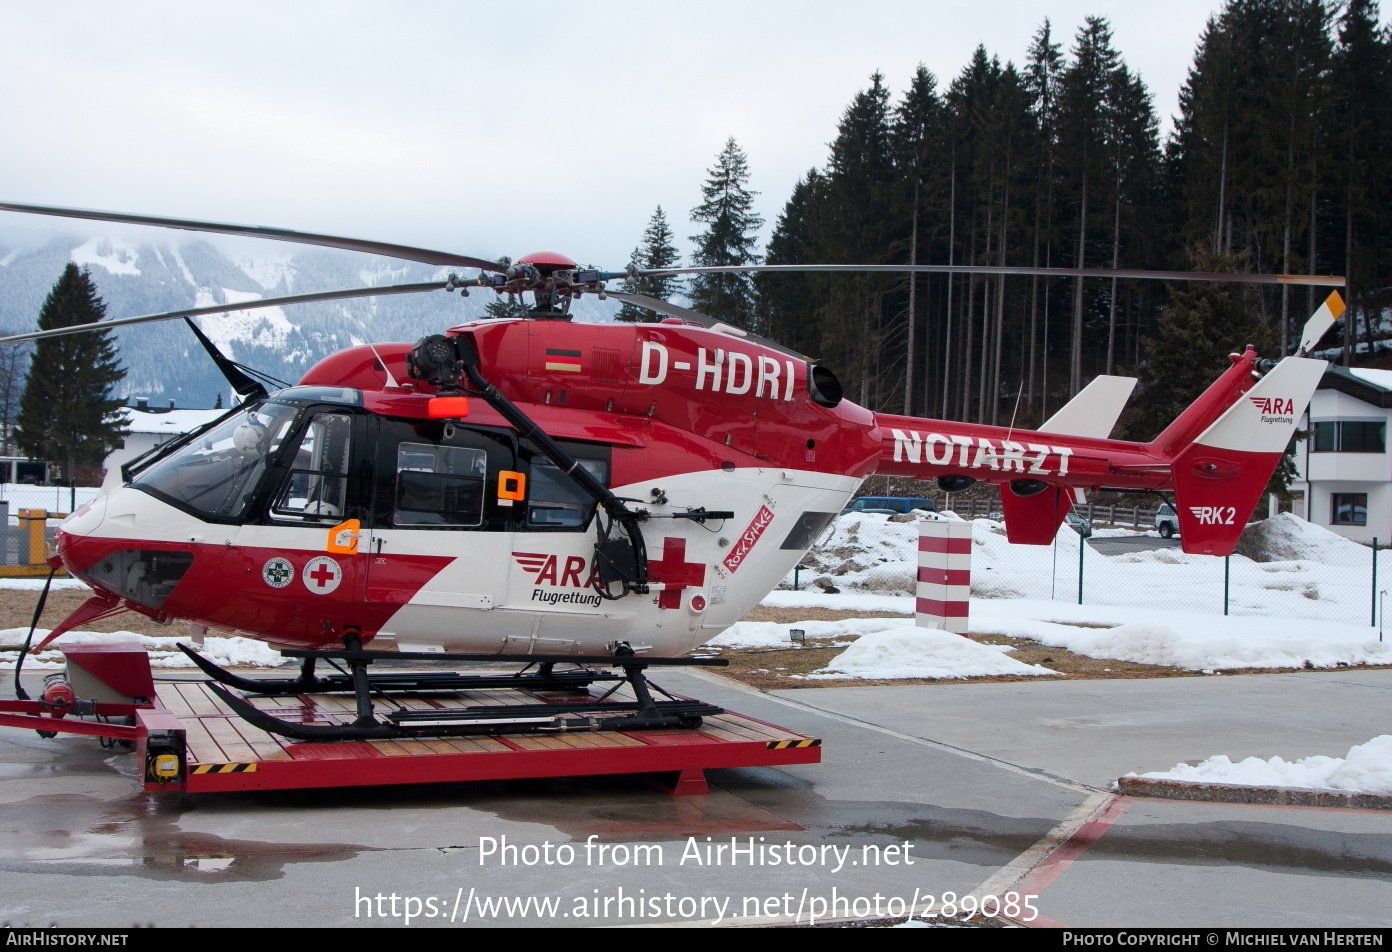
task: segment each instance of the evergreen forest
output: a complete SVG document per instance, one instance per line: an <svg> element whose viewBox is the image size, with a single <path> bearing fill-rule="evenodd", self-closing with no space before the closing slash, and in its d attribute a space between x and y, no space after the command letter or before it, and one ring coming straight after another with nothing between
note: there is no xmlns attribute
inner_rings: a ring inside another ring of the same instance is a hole
<svg viewBox="0 0 1392 952"><path fill-rule="evenodd" d="M1340 363L1366 362L1385 333L1378 316L1392 304L1392 182L1380 158L1392 154L1392 41L1373 0L1230 0L1199 37L1172 134L1162 140L1151 93L1115 47L1107 20L1090 16L1070 38L1042 23L1022 64L1004 63L980 46L958 76L942 81L920 65L909 88L896 96L876 73L843 111L825 166L807 171L781 209L762 257L766 263L893 263L1339 274L1348 276L1346 320L1323 341ZM851 398L872 409L1003 425L1037 425L1098 373L1131 373L1142 380L1124 436L1147 440L1226 365L1223 355L1252 342L1268 357L1287 354L1328 289L1293 286L1165 284L1156 281L1015 276L763 273L741 287L692 281L691 296L714 315L781 341L835 369ZM701 263L755 259L744 239L759 226L738 199L748 173L734 140L726 145L693 219L712 226L696 237ZM730 228L741 207L754 223ZM726 236L724 254L711 242L719 228Z"/></svg>

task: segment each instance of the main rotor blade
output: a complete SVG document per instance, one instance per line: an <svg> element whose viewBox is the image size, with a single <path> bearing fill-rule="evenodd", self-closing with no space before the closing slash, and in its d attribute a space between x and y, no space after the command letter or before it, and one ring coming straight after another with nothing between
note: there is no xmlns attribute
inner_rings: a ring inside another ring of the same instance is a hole
<svg viewBox="0 0 1392 952"><path fill-rule="evenodd" d="M180 310L162 313L122 318L39 331L0 338L0 344L12 342L43 339L88 331L141 323L200 316L284 305L375 296L426 292L449 287L448 282L427 282L305 294Z"/></svg>
<svg viewBox="0 0 1392 952"><path fill-rule="evenodd" d="M624 292L605 291L606 296L631 304L684 320L693 322L709 328L721 322L710 316L700 312L678 306L657 298L641 294Z"/></svg>
<svg viewBox="0 0 1392 952"><path fill-rule="evenodd" d="M248 237L255 237L362 252L441 266L459 266L491 271L501 271L505 268L500 263L470 256L394 244L310 233L260 226L207 222L81 209L0 202L0 209L40 215L135 224Z"/></svg>
<svg viewBox="0 0 1392 952"><path fill-rule="evenodd" d="M631 304L697 324L710 329L726 329L734 335L748 339L803 361L809 361L809 358L785 346L752 333L722 322L708 315L642 294L606 291L606 296Z"/></svg>
<svg viewBox="0 0 1392 952"><path fill-rule="evenodd" d="M1266 284L1282 284L1343 287L1347 283L1344 276L1322 275L1219 273L1088 268L1048 268L948 265L871 264L863 265L800 264L713 266L664 269L639 269L632 273L638 276L667 276L685 274L771 272L850 272L928 273L1043 276L1056 277L1091 277L1129 279L1149 279L1171 281L1205 281Z"/></svg>

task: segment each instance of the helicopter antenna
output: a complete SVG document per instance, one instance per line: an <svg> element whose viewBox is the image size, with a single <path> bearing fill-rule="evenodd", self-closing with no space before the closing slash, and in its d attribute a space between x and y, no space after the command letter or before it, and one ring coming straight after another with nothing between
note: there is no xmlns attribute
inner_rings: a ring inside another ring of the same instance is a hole
<svg viewBox="0 0 1392 952"><path fill-rule="evenodd" d="M369 342L367 345L371 350L381 367L389 387L396 389L401 389L401 385L399 384L391 373L385 361L377 351L374 344Z"/></svg>
<svg viewBox="0 0 1392 952"><path fill-rule="evenodd" d="M1007 441L1011 437L1018 413L1021 398L1024 390L1023 381L1017 387L1017 399L1012 413L1011 420L1006 437Z"/></svg>

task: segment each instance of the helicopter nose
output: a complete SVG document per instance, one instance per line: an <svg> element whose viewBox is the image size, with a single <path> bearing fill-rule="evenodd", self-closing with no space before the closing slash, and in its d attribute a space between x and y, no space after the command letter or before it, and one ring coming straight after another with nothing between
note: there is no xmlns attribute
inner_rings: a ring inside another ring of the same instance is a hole
<svg viewBox="0 0 1392 952"><path fill-rule="evenodd" d="M59 526L54 538L53 551L63 561L69 572L73 572L73 550L80 541L94 534L104 521L108 496L104 494L73 511Z"/></svg>
<svg viewBox="0 0 1392 952"><path fill-rule="evenodd" d="M95 499L83 505L70 514L59 526L59 533L74 536L86 536L92 534L104 521L106 507L108 495L100 495Z"/></svg>

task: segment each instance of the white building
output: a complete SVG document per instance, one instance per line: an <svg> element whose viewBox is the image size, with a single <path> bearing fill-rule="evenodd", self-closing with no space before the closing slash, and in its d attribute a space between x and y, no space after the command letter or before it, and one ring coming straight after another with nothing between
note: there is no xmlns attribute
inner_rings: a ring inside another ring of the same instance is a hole
<svg viewBox="0 0 1392 952"><path fill-rule="evenodd" d="M1311 432L1307 440L1297 446L1297 463L1301 476L1290 488L1305 493L1307 519L1358 542L1370 543L1376 537L1380 546L1392 544L1392 457L1388 451L1388 423L1392 416L1392 370L1329 367L1313 397L1302 428Z"/></svg>
<svg viewBox="0 0 1392 952"><path fill-rule="evenodd" d="M120 469L122 465L165 443L223 415L228 411L224 409L153 409L142 407L121 407L128 430L123 446L110 453L104 463L105 472L104 487L119 485L122 479Z"/></svg>

